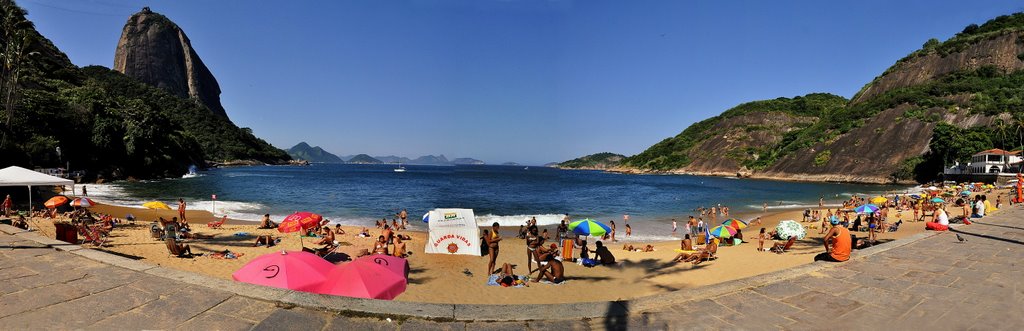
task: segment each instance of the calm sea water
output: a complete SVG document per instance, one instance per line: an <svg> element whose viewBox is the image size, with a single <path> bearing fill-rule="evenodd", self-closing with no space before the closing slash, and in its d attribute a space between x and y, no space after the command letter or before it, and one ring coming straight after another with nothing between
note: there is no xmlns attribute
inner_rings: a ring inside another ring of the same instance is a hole
<svg viewBox="0 0 1024 331"><path fill-rule="evenodd" d="M891 186L789 182L678 175L626 175L601 172L518 166L406 166L407 173L394 172L394 165L334 165L318 164L310 166L270 166L223 168L200 172L201 177L138 182L121 182L88 186L90 196L100 202L139 207L145 201L160 200L172 205L180 196L189 203L189 208L213 211L217 214L255 221L268 212L276 221L295 211L315 211L338 224L367 225L383 217L390 219L403 208L407 209L415 227L425 228L419 217L432 208L473 208L480 224L489 224L496 221L507 226L521 225L527 217L537 216L540 224L556 224L568 213L573 220L588 217L603 221L614 220L621 226L624 213L630 215L630 224L640 239L664 238L671 218L685 219L698 206L728 205L735 214L749 217L759 212L766 201L771 209L817 206L818 197L825 196L827 204L834 204L852 194L870 194L889 191L905 191L907 187ZM216 204L210 197L216 194Z"/></svg>

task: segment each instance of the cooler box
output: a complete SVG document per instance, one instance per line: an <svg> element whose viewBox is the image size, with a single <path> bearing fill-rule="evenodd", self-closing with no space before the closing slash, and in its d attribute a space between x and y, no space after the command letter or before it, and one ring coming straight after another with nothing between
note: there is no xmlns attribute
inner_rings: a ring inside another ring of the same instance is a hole
<svg viewBox="0 0 1024 331"><path fill-rule="evenodd" d="M56 230L55 239L73 244L78 244L78 240L77 235L78 230L76 226L70 224L62 223L54 223Z"/></svg>

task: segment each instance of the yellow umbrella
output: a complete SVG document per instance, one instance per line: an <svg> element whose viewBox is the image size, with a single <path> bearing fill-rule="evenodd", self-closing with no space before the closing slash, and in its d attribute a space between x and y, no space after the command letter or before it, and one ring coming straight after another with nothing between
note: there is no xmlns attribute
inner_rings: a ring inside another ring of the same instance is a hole
<svg viewBox="0 0 1024 331"><path fill-rule="evenodd" d="M153 202L148 202L143 204L143 207L150 209L156 209L171 210L171 208L166 204L162 202L156 201L151 201Z"/></svg>
<svg viewBox="0 0 1024 331"><path fill-rule="evenodd" d="M878 197L875 197L870 200L873 204L880 205L885 203L889 200L887 198L880 196L876 196Z"/></svg>

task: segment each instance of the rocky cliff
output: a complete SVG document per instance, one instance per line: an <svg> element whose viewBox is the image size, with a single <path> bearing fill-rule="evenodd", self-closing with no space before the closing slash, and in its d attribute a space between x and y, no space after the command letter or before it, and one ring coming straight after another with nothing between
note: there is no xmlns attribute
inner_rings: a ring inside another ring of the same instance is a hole
<svg viewBox="0 0 1024 331"><path fill-rule="evenodd" d="M556 164L556 166L560 168L571 169L581 169L602 170L615 168L620 164L625 157L624 155L607 152L597 153Z"/></svg>
<svg viewBox="0 0 1024 331"><path fill-rule="evenodd" d="M160 88L180 97L194 99L209 108L212 113L227 118L226 113L220 102L220 88L215 78L192 47L189 39L181 28L163 15L153 12L148 7L131 16L125 25L116 49L113 69L147 84Z"/></svg>

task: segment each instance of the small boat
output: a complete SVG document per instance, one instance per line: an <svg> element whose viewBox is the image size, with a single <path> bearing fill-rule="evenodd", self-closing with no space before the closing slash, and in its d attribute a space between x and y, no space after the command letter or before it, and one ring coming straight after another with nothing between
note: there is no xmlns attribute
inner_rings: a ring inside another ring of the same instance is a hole
<svg viewBox="0 0 1024 331"><path fill-rule="evenodd" d="M524 167L524 170L529 170L529 167Z"/></svg>
<svg viewBox="0 0 1024 331"><path fill-rule="evenodd" d="M195 165L191 165L189 168L187 173L182 176L183 179L192 178L198 177L200 175L197 173L197 169Z"/></svg>
<svg viewBox="0 0 1024 331"><path fill-rule="evenodd" d="M392 170L395 172L406 172L406 168L404 167L399 163L398 167Z"/></svg>

